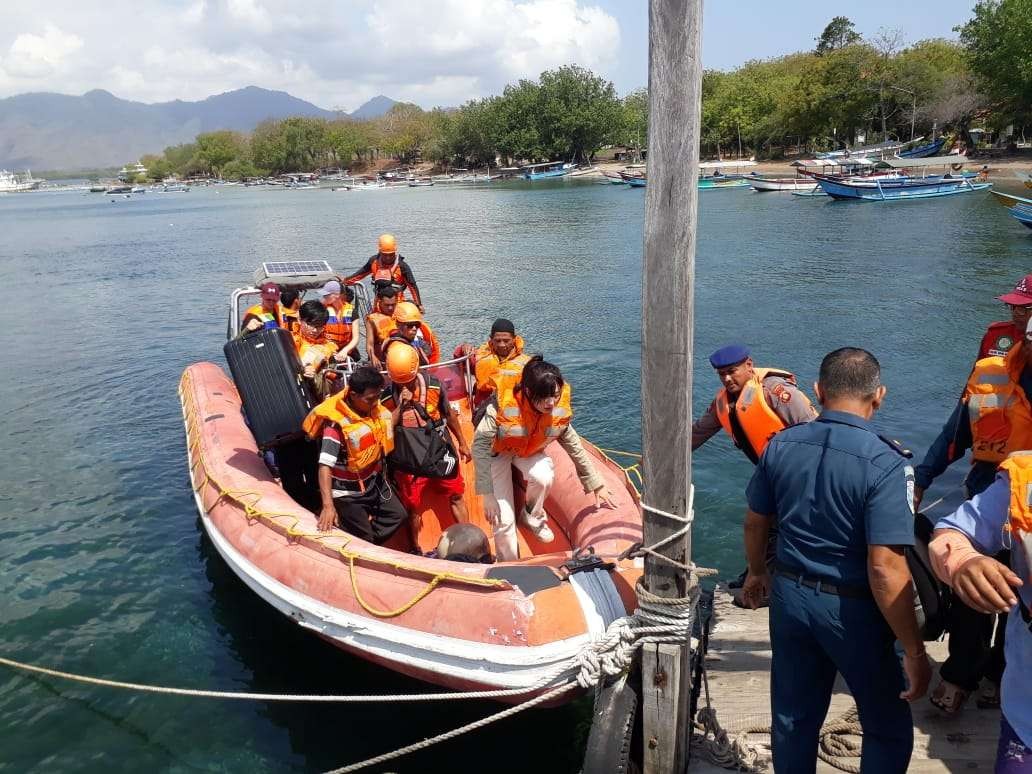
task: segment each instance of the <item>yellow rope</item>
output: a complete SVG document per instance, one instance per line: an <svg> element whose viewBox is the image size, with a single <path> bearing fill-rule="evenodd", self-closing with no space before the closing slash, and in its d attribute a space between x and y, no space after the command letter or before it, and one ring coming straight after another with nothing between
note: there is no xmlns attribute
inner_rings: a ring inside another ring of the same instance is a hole
<svg viewBox="0 0 1032 774"><path fill-rule="evenodd" d="M206 515L214 506L205 505L203 489L207 486L212 488L218 496L216 501L226 498L237 504L249 522L259 521L284 530L288 538L298 539L307 538L333 548L348 563L352 587L356 601L369 613L378 617L395 617L406 612L427 596L443 581L480 587L504 589L512 585L506 580L472 577L448 571L437 572L402 562L370 556L348 549L352 536L311 532L300 526L301 520L295 513L263 510L259 505L263 496L260 492L252 490L235 490L226 488L213 476L205 463L201 448L200 426L195 405L186 399L186 389L190 378L188 373L184 373L180 385L179 393L185 417L189 463L193 491L198 494ZM355 568L356 559L387 567L395 570L431 577L425 586L408 603L391 610L380 610L367 603L359 590ZM327 539L344 541L338 546L328 546Z"/></svg>

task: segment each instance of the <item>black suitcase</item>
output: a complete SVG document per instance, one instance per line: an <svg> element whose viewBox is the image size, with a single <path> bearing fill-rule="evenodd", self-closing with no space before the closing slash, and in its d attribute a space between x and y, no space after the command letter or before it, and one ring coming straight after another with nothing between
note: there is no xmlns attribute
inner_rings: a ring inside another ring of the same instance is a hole
<svg viewBox="0 0 1032 774"><path fill-rule="evenodd" d="M282 328L259 330L228 342L223 348L234 381L241 398L245 415L259 448L263 450L303 437L302 421L316 404L309 382L302 377L303 369L289 333Z"/></svg>

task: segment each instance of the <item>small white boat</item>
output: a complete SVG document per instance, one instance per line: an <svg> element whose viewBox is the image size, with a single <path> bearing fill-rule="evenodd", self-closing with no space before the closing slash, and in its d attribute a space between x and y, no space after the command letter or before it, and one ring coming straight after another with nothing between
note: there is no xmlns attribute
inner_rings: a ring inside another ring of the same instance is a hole
<svg viewBox="0 0 1032 774"><path fill-rule="evenodd" d="M751 186L758 192L782 191L811 191L818 187L812 178L806 177L799 177L795 178L753 178L748 181Z"/></svg>
<svg viewBox="0 0 1032 774"><path fill-rule="evenodd" d="M0 169L0 192L23 192L37 189L44 181L40 179L33 178L30 171L27 170L25 175L21 176L11 173L4 169Z"/></svg>

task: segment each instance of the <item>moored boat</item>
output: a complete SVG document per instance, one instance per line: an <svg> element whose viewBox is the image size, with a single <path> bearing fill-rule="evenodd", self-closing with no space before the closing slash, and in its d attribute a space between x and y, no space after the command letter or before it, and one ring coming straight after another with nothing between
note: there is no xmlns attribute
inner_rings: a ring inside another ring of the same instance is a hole
<svg viewBox="0 0 1032 774"><path fill-rule="evenodd" d="M1023 184L1027 188L1032 189L1032 173L1024 172L1020 171L1016 171L1014 174Z"/></svg>
<svg viewBox="0 0 1032 774"><path fill-rule="evenodd" d="M907 199L920 199L975 192L990 188L992 183L974 183L967 177L952 178L936 177L923 180L907 178L899 179L845 180L814 174L814 178L825 193L835 199L848 199L866 201L895 201Z"/></svg>
<svg viewBox="0 0 1032 774"><path fill-rule="evenodd" d="M554 161L522 166L521 171L524 179L531 181L568 176L573 168L572 164L560 161Z"/></svg>
<svg viewBox="0 0 1032 774"><path fill-rule="evenodd" d="M762 178L756 177L748 180L748 184L759 192L784 191L811 191L818 187L813 179L809 177L779 178Z"/></svg>
<svg viewBox="0 0 1032 774"><path fill-rule="evenodd" d="M908 158L910 159L928 157L934 156L941 151L945 144L945 137L930 142L899 151L896 155L900 158Z"/></svg>
<svg viewBox="0 0 1032 774"><path fill-rule="evenodd" d="M584 444L614 497L614 508L595 509L592 496L583 492L571 459L560 450L548 451L555 464L555 482L545 505L556 539L546 546L520 527L520 561L477 565L414 555L407 530L399 530L386 545L373 545L342 531L317 532L315 515L290 499L270 472L242 415L240 399L231 379L214 363L201 362L186 368L179 389L186 431L189 472L202 525L222 558L250 589L284 615L338 647L403 674L454 689L522 690L520 698L545 692L548 679L634 604L634 585L641 573L640 563L620 556L642 536L639 495L622 468L590 444ZM426 368L440 380L467 437L472 436L468 359L461 358ZM453 518L445 494L424 501L417 548L431 549ZM462 462L470 520L491 533L473 489L472 463ZM234 291L230 330L236 333L241 307L253 299L256 287ZM314 279L275 277L283 286L316 287L323 276Z"/></svg>

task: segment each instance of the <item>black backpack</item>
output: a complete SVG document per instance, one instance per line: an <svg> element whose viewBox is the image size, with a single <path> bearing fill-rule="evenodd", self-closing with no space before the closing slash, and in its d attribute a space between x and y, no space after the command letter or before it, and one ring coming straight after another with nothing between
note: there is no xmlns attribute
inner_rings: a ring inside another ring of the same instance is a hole
<svg viewBox="0 0 1032 774"><path fill-rule="evenodd" d="M415 401L405 408L412 407L424 422L418 427L405 427L401 425L394 428L394 449L388 457L388 463L395 468L415 475L433 478L451 478L458 473L458 457L444 434L444 422L433 420L419 401Z"/></svg>
<svg viewBox="0 0 1032 774"><path fill-rule="evenodd" d="M915 612L924 641L938 640L947 629L949 611L952 601L952 593L949 587L940 581L934 573L929 556L928 546L934 528L930 520L922 513L916 513L915 518L915 545L906 549L905 554L908 566L913 580Z"/></svg>

